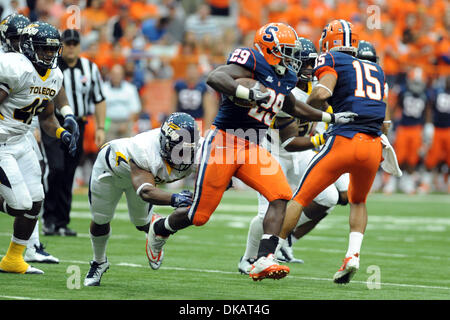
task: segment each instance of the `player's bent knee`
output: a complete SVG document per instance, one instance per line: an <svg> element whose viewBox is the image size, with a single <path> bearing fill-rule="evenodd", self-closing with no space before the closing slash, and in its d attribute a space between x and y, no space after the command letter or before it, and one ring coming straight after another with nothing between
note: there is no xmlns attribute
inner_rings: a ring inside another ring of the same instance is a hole
<svg viewBox="0 0 450 320"><path fill-rule="evenodd" d="M14 199L14 201L11 201L5 202L3 210L8 214L12 216L22 216L26 213L32 210L34 204L30 197L24 197L21 199Z"/></svg>
<svg viewBox="0 0 450 320"><path fill-rule="evenodd" d="M348 204L349 203L348 196L347 192L339 192L339 198L337 203L344 206Z"/></svg>
<svg viewBox="0 0 450 320"><path fill-rule="evenodd" d="M42 205L43 202L41 201L34 201L31 209L23 214L23 216L29 219L33 220L37 220L39 217L40 212Z"/></svg>
<svg viewBox="0 0 450 320"><path fill-rule="evenodd" d="M27 206L13 207L8 204L6 206L6 213L14 217L23 216L29 219L33 219L34 220L39 218L39 215L42 204L42 200L37 202L32 202L31 206Z"/></svg>
<svg viewBox="0 0 450 320"><path fill-rule="evenodd" d="M202 214L197 212L195 215L193 221L192 219L192 224L196 226L201 226L207 223L210 217L210 215Z"/></svg>
<svg viewBox="0 0 450 320"><path fill-rule="evenodd" d="M338 203L339 199L339 194L336 188L332 185L331 185L318 195L313 201L320 205L328 208L333 207Z"/></svg>

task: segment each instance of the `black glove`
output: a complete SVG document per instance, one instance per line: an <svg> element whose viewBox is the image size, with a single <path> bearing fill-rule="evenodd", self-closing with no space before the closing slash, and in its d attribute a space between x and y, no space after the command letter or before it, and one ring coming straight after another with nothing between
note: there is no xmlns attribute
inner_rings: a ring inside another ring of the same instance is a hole
<svg viewBox="0 0 450 320"><path fill-rule="evenodd" d="M73 157L75 156L77 150L77 146L76 142L73 138L73 135L66 130L64 130L61 134L60 138L63 143L68 147L69 154Z"/></svg>
<svg viewBox="0 0 450 320"><path fill-rule="evenodd" d="M63 128L64 128L69 131L72 135L72 139L77 143L80 135L79 127L74 115L70 114L64 118Z"/></svg>
<svg viewBox="0 0 450 320"><path fill-rule="evenodd" d="M171 201L171 206L176 208L185 207L192 205L193 201L193 193L188 190L184 190L179 193L172 194Z"/></svg>

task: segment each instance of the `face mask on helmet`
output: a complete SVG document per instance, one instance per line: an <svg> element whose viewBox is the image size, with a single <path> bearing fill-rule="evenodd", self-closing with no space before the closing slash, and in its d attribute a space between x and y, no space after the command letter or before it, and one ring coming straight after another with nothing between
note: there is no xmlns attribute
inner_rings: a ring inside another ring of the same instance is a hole
<svg viewBox="0 0 450 320"><path fill-rule="evenodd" d="M302 65L302 61L299 58L301 50L301 46L298 42L294 45L287 44L279 45L275 46L272 52L273 55L281 59L279 64L274 66L277 73L281 75L284 75L286 68L297 74L300 69Z"/></svg>
<svg viewBox="0 0 450 320"><path fill-rule="evenodd" d="M161 151L160 153L163 159L173 168L179 171L184 171L190 168L195 161L195 156L198 148L199 132L195 126L195 122L192 122L192 125L187 125L186 128L180 126L173 122L169 119L165 121L161 128L160 139Z"/></svg>
<svg viewBox="0 0 450 320"><path fill-rule="evenodd" d="M21 51L32 63L41 68L46 69L52 69L57 67L57 59L62 55L62 45L60 41L58 31L52 26L45 23L41 23L37 22L29 25L23 29L20 40L20 47Z"/></svg>
<svg viewBox="0 0 450 320"><path fill-rule="evenodd" d="M312 81L313 79L313 73L317 54L310 54L316 56L306 59L302 59L302 67L299 72L298 75L301 81L308 82Z"/></svg>
<svg viewBox="0 0 450 320"><path fill-rule="evenodd" d="M56 65L58 57L61 56L62 49L62 45L61 44L49 45L43 45L37 44L39 45L35 45L35 51L37 62L44 67L48 69L51 69L56 68Z"/></svg>

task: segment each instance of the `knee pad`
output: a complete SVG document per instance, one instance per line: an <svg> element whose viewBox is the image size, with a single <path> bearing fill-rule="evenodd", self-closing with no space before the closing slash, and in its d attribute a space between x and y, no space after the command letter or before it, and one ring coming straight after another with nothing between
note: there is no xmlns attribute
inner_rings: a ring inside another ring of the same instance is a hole
<svg viewBox="0 0 450 320"><path fill-rule="evenodd" d="M20 197L14 195L11 197L9 197L8 202L5 198L3 204L3 211L8 214L12 216L21 216L25 213L33 209L33 202L28 194L24 194Z"/></svg>
<svg viewBox="0 0 450 320"><path fill-rule="evenodd" d="M32 219L34 220L39 218L40 210L42 205L42 201L38 201L40 202L32 202L32 205L28 208L19 207L21 208L15 208L11 206L5 202L4 205L4 211L8 214L15 217L19 216L23 216L27 218Z"/></svg>
<svg viewBox="0 0 450 320"><path fill-rule="evenodd" d="M36 201L38 202L33 202L32 209L27 212L23 214L23 216L29 219L33 220L37 220L39 217L40 212L42 205L42 201Z"/></svg>

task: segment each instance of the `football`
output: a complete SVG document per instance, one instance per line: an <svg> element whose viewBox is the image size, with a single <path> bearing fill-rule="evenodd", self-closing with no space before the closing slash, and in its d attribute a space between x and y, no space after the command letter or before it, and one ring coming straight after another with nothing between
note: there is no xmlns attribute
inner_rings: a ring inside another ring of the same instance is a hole
<svg viewBox="0 0 450 320"><path fill-rule="evenodd" d="M267 90L268 89L256 80L251 78L240 78L234 80L239 83L241 85L247 88L251 88L255 86L255 84L259 83L259 87L262 92L266 92ZM237 105L241 107L250 108L256 107L256 103L243 99L233 96L229 98Z"/></svg>

